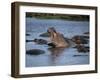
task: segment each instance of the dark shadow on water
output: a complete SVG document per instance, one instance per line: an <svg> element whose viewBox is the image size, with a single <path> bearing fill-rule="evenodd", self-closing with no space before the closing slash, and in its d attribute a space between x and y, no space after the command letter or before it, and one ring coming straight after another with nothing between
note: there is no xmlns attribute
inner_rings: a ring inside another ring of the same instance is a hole
<svg viewBox="0 0 100 80"><path fill-rule="evenodd" d="M32 49L27 51L26 50L26 54L31 55L37 55L44 54L46 52L44 50L36 49Z"/></svg>
<svg viewBox="0 0 100 80"><path fill-rule="evenodd" d="M51 56L51 63L52 65L56 65L56 62L61 55L62 55L66 48L48 48L49 52L50 50Z"/></svg>

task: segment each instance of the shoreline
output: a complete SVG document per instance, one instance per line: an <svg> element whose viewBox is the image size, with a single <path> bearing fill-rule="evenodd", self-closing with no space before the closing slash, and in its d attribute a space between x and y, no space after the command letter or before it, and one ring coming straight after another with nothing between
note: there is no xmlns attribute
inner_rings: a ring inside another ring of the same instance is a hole
<svg viewBox="0 0 100 80"><path fill-rule="evenodd" d="M31 18L44 19L58 19L72 21L89 21L89 16L87 15L72 15L68 14L70 15L66 14L54 14L40 13L26 13L26 18L29 18L27 17Z"/></svg>

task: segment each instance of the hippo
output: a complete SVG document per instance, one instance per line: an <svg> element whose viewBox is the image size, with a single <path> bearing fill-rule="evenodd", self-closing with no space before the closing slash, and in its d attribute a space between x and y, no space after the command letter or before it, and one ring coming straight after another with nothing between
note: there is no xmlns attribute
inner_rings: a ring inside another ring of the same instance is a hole
<svg viewBox="0 0 100 80"><path fill-rule="evenodd" d="M47 31L50 35L50 39L51 43L55 45L55 47L69 47L69 44L65 39L62 33L61 35L60 33L56 31L54 27L52 27L47 30Z"/></svg>
<svg viewBox="0 0 100 80"><path fill-rule="evenodd" d="M76 47L79 53L80 52L85 52L83 53L89 52L89 47L88 46L80 45L80 44L76 46Z"/></svg>
<svg viewBox="0 0 100 80"><path fill-rule="evenodd" d="M87 44L89 42L88 38L89 40L89 36L81 36L77 35L73 37L72 36L72 41L76 43L77 44Z"/></svg>

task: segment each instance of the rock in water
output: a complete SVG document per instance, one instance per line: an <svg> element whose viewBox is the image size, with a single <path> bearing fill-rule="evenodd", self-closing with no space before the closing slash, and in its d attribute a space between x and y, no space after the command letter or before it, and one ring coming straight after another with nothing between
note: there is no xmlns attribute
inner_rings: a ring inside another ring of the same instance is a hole
<svg viewBox="0 0 100 80"><path fill-rule="evenodd" d="M31 35L27 33L26 36L30 36Z"/></svg>
<svg viewBox="0 0 100 80"><path fill-rule="evenodd" d="M38 44L47 44L47 41L43 39L34 39L33 41Z"/></svg>
<svg viewBox="0 0 100 80"><path fill-rule="evenodd" d="M44 54L46 52L43 50L37 49L34 49L26 51L26 54L33 55L37 55Z"/></svg>
<svg viewBox="0 0 100 80"><path fill-rule="evenodd" d="M84 34L89 34L87 35L91 34L89 32L85 32Z"/></svg>
<svg viewBox="0 0 100 80"><path fill-rule="evenodd" d="M40 37L50 37L50 34L47 32L40 34Z"/></svg>
<svg viewBox="0 0 100 80"><path fill-rule="evenodd" d="M89 56L87 55L81 55L77 54L79 55L73 55L73 57L78 57Z"/></svg>
<svg viewBox="0 0 100 80"><path fill-rule="evenodd" d="M26 40L26 42L33 42L33 40Z"/></svg>

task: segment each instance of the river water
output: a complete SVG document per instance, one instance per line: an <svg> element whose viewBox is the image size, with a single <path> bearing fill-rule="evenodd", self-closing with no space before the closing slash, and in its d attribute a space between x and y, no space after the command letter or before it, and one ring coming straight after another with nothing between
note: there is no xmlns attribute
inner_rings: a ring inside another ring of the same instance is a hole
<svg viewBox="0 0 100 80"><path fill-rule="evenodd" d="M54 66L71 65L78 65L89 64L89 52L84 53L80 52L80 54L77 50L77 49L70 47L65 49L61 48L53 50L49 50L48 47L49 49L48 45L42 45L36 44L33 42L26 42L26 51L29 50L33 49L37 49L44 50L45 52L44 54L36 55L32 55L26 54L26 58L25 58L26 63L26 67L32 67L49 66ZM89 32L89 22L87 21L71 21L56 19L42 19L30 18L26 18L26 34L31 34L28 36L26 36L27 41L28 40L32 40L36 38L41 39L49 40L48 37L40 37L39 35L45 32L47 32L47 29L51 27L55 27L56 30L61 33L66 37L71 39L73 36L78 35L83 35L83 33L88 32ZM75 55L84 55L82 56L73 56ZM55 55L57 54L58 56Z"/></svg>

